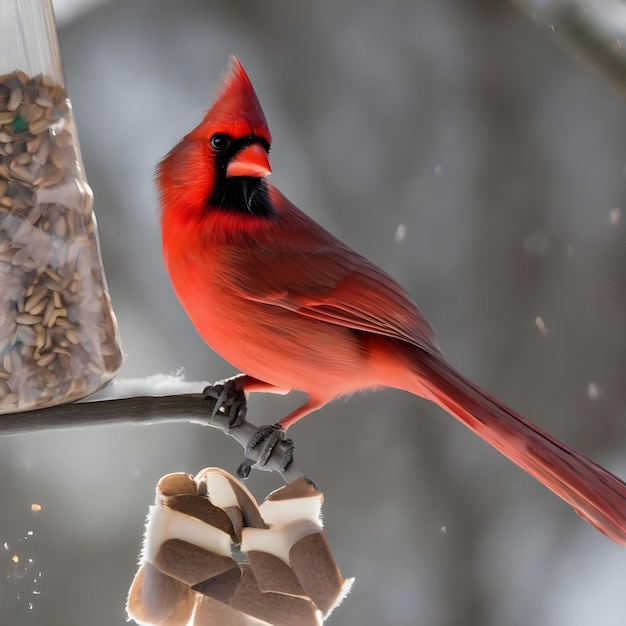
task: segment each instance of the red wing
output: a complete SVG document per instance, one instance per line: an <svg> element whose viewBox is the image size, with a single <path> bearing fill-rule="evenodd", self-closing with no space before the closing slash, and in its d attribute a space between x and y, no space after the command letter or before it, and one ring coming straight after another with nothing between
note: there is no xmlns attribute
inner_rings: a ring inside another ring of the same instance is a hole
<svg viewBox="0 0 626 626"><path fill-rule="evenodd" d="M354 251L333 238L331 242L315 249L292 242L254 250L246 249L245 259L232 248L228 255L236 272L232 272L229 283L234 285L241 297L290 310L297 314L329 323L394 338L414 344L431 352L440 352L432 327L426 318L406 292L387 274ZM248 271L241 271L244 266Z"/></svg>

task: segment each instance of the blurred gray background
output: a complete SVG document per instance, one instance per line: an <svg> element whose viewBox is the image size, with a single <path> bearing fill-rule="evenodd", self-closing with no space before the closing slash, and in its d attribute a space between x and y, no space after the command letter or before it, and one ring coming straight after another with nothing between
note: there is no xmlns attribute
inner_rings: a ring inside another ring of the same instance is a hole
<svg viewBox="0 0 626 626"><path fill-rule="evenodd" d="M484 0L277 1L111 0L72 13L59 3L60 41L89 181L94 190L102 253L126 356L121 378L183 371L189 380L215 380L235 372L200 341L175 298L161 262L158 212L152 178L155 164L199 120L211 101L230 53L239 54L258 92L273 134L273 182L302 209L400 280L434 323L445 354L461 371L541 426L620 475L626 475L626 213L626 111L607 81L559 48L551 28L534 23L509 3ZM626 553L578 518L566 505L436 407L401 392L388 390L339 401L294 426L298 466L324 490L326 534L344 574L357 577L352 594L330 619L332 625L443 626L623 626L626 613ZM174 470L194 473L211 464L235 471L242 449L215 430L184 425L94 428L0 439L0 623L4 625L122 626L126 592L135 572L145 515L159 477ZM265 424L289 412L301 398L254 397L250 404L250 419ZM248 484L259 498L280 485L278 477L256 474ZM546 324L547 335L537 328L537 316Z"/></svg>

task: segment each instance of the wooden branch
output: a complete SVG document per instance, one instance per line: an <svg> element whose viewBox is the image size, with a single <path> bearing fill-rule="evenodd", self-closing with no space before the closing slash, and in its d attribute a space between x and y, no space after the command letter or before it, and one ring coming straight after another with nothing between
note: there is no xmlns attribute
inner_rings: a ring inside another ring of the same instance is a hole
<svg viewBox="0 0 626 626"><path fill-rule="evenodd" d="M535 21L549 28L563 45L590 66L605 76L622 97L626 99L626 22L624 18L626 14L626 8L620 0L606 0L591 2L584 0L512 0Z"/></svg>
<svg viewBox="0 0 626 626"><path fill-rule="evenodd" d="M257 427L252 423L245 421L239 426L231 430L228 425L228 417L219 411L213 416L216 401L212 398L206 398L201 394L181 394L166 396L144 396L76 403L29 411L0 415L0 436L23 434L53 429L73 428L90 426L171 423L183 421L218 428L239 442L246 451L247 459L255 463L264 456L263 446L250 450L246 450L250 437L257 431ZM303 475L296 468L293 462L288 461L288 444L279 440L265 466L254 465L259 469L279 472L287 483ZM286 468L281 467L287 462Z"/></svg>

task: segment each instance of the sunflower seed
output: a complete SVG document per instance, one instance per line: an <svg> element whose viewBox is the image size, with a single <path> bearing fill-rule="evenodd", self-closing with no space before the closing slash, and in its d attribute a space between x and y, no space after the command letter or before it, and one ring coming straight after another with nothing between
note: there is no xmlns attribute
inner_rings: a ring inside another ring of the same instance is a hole
<svg viewBox="0 0 626 626"><path fill-rule="evenodd" d="M16 115L15 111L3 111L5 112L0 112L0 125L9 124L10 124L15 120L16 116Z"/></svg>
<svg viewBox="0 0 626 626"><path fill-rule="evenodd" d="M7 110L11 111L15 111L18 107L22 101L22 91L19 87L15 87L11 92L8 102L6 106Z"/></svg>
<svg viewBox="0 0 626 626"><path fill-rule="evenodd" d="M47 302L46 297L48 295L46 290L40 288L35 292L31 283L26 293L27 299L25 303L25 312L33 314L37 314L44 310L38 307L41 303L44 308ZM32 313L37 306L37 313ZM30 290L30 293L27 292Z"/></svg>
<svg viewBox="0 0 626 626"><path fill-rule="evenodd" d="M50 365L54 360L57 356L57 354L53 352L49 352L44 355L41 356L37 361L37 365L40 367L46 367Z"/></svg>
<svg viewBox="0 0 626 626"><path fill-rule="evenodd" d="M38 323L42 321L42 317L37 315L33 315L26 313L23 313L16 315L15 320L18 325L33 325Z"/></svg>

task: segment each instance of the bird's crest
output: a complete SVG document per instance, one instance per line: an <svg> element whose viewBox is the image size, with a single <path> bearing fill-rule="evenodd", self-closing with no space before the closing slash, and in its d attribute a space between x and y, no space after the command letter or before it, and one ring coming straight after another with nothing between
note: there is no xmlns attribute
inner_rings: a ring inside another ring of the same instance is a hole
<svg viewBox="0 0 626 626"><path fill-rule="evenodd" d="M233 55L230 59L229 66L223 76L223 83L217 97L205 116L203 121L192 134L201 133L225 132L235 137L256 134L263 136L269 143L271 138L265 117L257 96L250 80L239 59Z"/></svg>

